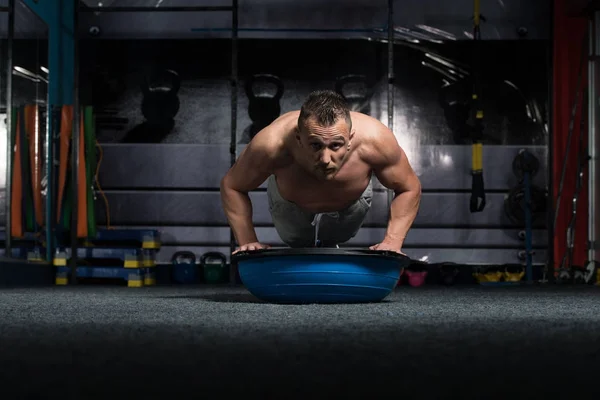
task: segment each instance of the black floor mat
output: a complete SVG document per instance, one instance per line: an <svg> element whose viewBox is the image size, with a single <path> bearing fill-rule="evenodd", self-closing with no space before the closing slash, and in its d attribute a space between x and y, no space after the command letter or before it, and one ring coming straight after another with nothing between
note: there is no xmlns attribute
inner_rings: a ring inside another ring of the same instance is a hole
<svg viewBox="0 0 600 400"><path fill-rule="evenodd" d="M176 287L129 288L82 286L23 289L0 289L0 385L3 399L104 399L125 396L132 398L194 399L235 397L288 399L295 398L500 399L600 398L600 288L521 288L441 287L401 288L383 303L356 305L276 305L260 302L242 288Z"/></svg>

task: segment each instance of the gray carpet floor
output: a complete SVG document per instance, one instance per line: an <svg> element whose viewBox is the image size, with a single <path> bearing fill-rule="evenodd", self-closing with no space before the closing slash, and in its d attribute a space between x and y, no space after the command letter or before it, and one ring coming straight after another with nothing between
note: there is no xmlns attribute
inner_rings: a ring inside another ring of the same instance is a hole
<svg viewBox="0 0 600 400"><path fill-rule="evenodd" d="M230 396L267 399L314 398L508 399L600 399L600 288L554 288L404 287L380 304L344 305L276 305L259 302L242 288L220 287L157 287L137 289L83 285L68 287L25 289L0 289L0 399L106 399L115 397L178 399L224 398Z"/></svg>

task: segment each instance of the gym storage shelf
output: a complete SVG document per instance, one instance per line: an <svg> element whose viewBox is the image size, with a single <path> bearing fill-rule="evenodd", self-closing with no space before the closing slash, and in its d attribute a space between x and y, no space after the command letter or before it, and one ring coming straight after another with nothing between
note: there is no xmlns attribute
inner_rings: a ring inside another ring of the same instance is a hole
<svg viewBox="0 0 600 400"><path fill-rule="evenodd" d="M161 246L158 232L144 229L96 229L94 199L97 167L94 111L92 106L82 106L79 97L78 29L73 29L72 39L75 44L73 51L74 69L66 71L73 77L74 96L70 104L62 104L47 112L46 118L51 127L45 131L45 143L49 146L44 163L48 184L44 230L48 241L40 246L14 246L11 235L5 238L6 256L17 255L23 258L45 252L44 259L54 264L59 271L57 283L64 284L79 277L91 276L124 277L133 282L131 269L139 270L138 276L144 275L144 281L153 284L153 273L157 252ZM152 7L91 7L77 1L73 21L76 27L81 13L156 12L231 12L231 74L230 78L231 122L230 137L232 149L230 156L231 165L235 164L236 156L235 150L237 127L238 74L238 0L231 0L231 4L226 6ZM10 11L8 26L8 46L12 46L14 33L14 4L4 10ZM11 112L7 116L7 126L10 133L17 126ZM100 260L99 264L107 264L108 258L119 260L111 266L95 266L92 262ZM13 109L12 92L8 90L7 109ZM15 220L7 218L5 231L10 232ZM53 2L39 2L46 4L42 8L54 10ZM7 175L12 176L12 161L7 162ZM12 68L12 53L8 53L8 71ZM10 134L7 148L12 149L14 144ZM80 257L84 257L87 264L80 267ZM8 88L12 83L12 74L8 74ZM7 196L7 210L11 205L11 196ZM7 183L7 193L11 193L10 179ZM84 188L85 196L80 196L79 188ZM57 60L61 55L51 54ZM71 167L64 163L60 164L60 160L67 162ZM71 200L66 208L67 199ZM89 218L86 222L84 214Z"/></svg>
<svg viewBox="0 0 600 400"><path fill-rule="evenodd" d="M129 287L151 286L156 284L155 272L157 252L161 249L160 234L157 230L143 229L99 229L94 238L87 238L84 245L77 247L76 253L77 265L74 277L84 278L125 279ZM69 281L69 275L73 276L69 262L73 257L72 248L57 248L52 264L57 268L55 284L60 285L67 285Z"/></svg>
<svg viewBox="0 0 600 400"><path fill-rule="evenodd" d="M155 285L156 250L151 249L119 248L81 247L77 250L78 264L86 264L76 266L76 278L107 278L111 279L118 278L125 279L130 287L150 286ZM68 265L72 256L71 249L59 249L54 257L53 264L56 268L56 285L68 285L68 279L71 269Z"/></svg>
<svg viewBox="0 0 600 400"><path fill-rule="evenodd" d="M96 260L108 260L117 259L122 261L122 267L132 268L156 266L156 255L157 251L153 249L123 248L95 247L79 247L77 250L77 259L85 259L89 261ZM71 248L63 249L58 248L54 260L54 265L62 265L62 260L64 260L65 265L72 256Z"/></svg>
<svg viewBox="0 0 600 400"><path fill-rule="evenodd" d="M144 249L159 249L161 245L160 231L149 229L98 229L95 238L88 238L87 242L95 244L109 243L114 244L134 244Z"/></svg>
<svg viewBox="0 0 600 400"><path fill-rule="evenodd" d="M10 254L6 254L5 246L6 238L6 231L0 231L0 256L27 260L30 261L43 261L45 256L45 244L39 235L32 233L25 233L22 238L12 238L11 245Z"/></svg>
<svg viewBox="0 0 600 400"><path fill-rule="evenodd" d="M135 287L152 286L156 284L155 276L152 270L148 268L128 268L116 266L78 266L76 269L76 276L79 278L92 278L115 279L125 279L128 287ZM57 266L55 282L56 285L67 285L69 279L70 267L64 266Z"/></svg>

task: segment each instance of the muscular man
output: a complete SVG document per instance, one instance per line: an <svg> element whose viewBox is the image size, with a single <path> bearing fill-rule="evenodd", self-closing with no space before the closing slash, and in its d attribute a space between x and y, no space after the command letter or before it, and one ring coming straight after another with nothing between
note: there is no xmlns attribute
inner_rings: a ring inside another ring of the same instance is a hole
<svg viewBox="0 0 600 400"><path fill-rule="evenodd" d="M420 183L392 132L378 120L363 114L350 111L343 97L332 91L315 91L309 95L300 110L284 114L256 135L221 181L221 195L223 207L239 247L236 251L251 251L270 247L259 242L252 221L252 206L248 193L268 180L268 202L274 225L283 242L292 247L334 247L353 238L361 227L371 205L372 193L372 173L386 187L394 191L395 197L391 205L391 215L384 238L379 244L373 245L371 249L401 252L402 245L419 209L421 190Z"/></svg>

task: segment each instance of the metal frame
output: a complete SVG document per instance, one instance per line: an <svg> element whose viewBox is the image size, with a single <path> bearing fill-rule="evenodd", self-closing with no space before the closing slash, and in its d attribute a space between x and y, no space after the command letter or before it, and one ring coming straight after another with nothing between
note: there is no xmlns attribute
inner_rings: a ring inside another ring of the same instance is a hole
<svg viewBox="0 0 600 400"><path fill-rule="evenodd" d="M12 227L11 208L12 204L11 200L12 184L12 157L13 153L12 132L13 123L12 119L13 97L12 83L13 69L13 49L16 0L9 0L9 7L0 7L0 12L8 12L8 24L7 49L5 54L7 61L7 68L6 121L7 131L6 176L5 193L6 191L5 230L5 253L7 257L12 257L12 238L11 231ZM50 127L51 115L50 103L47 101L48 106L45 124L46 128L44 148L46 152L45 166L47 170L48 181L47 183L49 191L52 184L51 157L51 152L52 148ZM52 223L53 225L50 191L46 201L47 212L45 217L46 225L45 231L46 235L47 249L46 256L49 262L52 255ZM29 9L40 18L36 11ZM27 7L29 7L28 3L22 2Z"/></svg>
<svg viewBox="0 0 600 400"><path fill-rule="evenodd" d="M547 124L548 128L547 149L547 154L546 158L547 164L546 178L547 186L547 197L546 208L548 211L546 214L548 237L547 244L547 253L545 271L543 281L554 282L555 278L554 273L555 268L554 245L554 234L555 230L554 221L554 204L553 161L553 151L554 147L553 143L554 129L553 119L554 115L553 109L554 105L553 82L554 68L553 64L554 48L554 42L553 38L554 32L554 19L555 9L554 5L555 1L549 1L549 12L550 16L549 21L549 33L547 63L548 70L547 79L548 83L547 90L548 97L547 108Z"/></svg>
<svg viewBox="0 0 600 400"><path fill-rule="evenodd" d="M54 117L53 112L54 106L51 101L51 93L49 83L53 72L49 71L48 87L46 103L45 134L45 163L47 182L46 209L45 215L46 249L46 258L48 263L52 262L54 254L55 246L54 228L55 228L56 215L54 207L53 193L52 189L54 186L54 156L55 152L54 139L52 127L54 123ZM49 67L50 55L49 50L47 58ZM50 40L48 40L48 51L50 48Z"/></svg>
<svg viewBox="0 0 600 400"><path fill-rule="evenodd" d="M11 257L12 253L11 238L11 230L12 226L11 215L12 170L12 123L12 86L13 50L15 14L15 0L9 0L8 15L7 52L6 50L7 67L6 76L7 82L6 107L7 111L6 115L7 127L6 178L5 191L6 195L5 234L5 253L6 257Z"/></svg>
<svg viewBox="0 0 600 400"><path fill-rule="evenodd" d="M597 36L600 32L600 12L596 11L590 16L589 37L588 85L588 152L589 157L588 164L588 241L587 250L588 254L587 261L590 262L598 261L596 257L598 245L597 240L598 227L597 224L597 212L594 207L597 203L597 156L598 145L596 136L598 131L598 123L597 116L599 103L597 98L598 94L598 65L597 60L600 53L600 42Z"/></svg>
<svg viewBox="0 0 600 400"><path fill-rule="evenodd" d="M77 284L78 234L78 214L79 200L77 195L79 178L80 156L79 148L80 144L80 116L79 93L79 68L78 51L79 47L78 38L79 14L75 9L74 16L74 22L73 61L74 59L73 68L73 115L71 153L71 182L74 193L72 198L71 229L70 235L71 243L71 256L69 260L71 284Z"/></svg>
<svg viewBox="0 0 600 400"><path fill-rule="evenodd" d="M114 7L89 7L81 3L80 2L79 12L92 12L96 13L105 12L175 12L199 12L228 11L237 11L237 0L232 2L236 4L231 6L204 6L158 7L132 6Z"/></svg>

